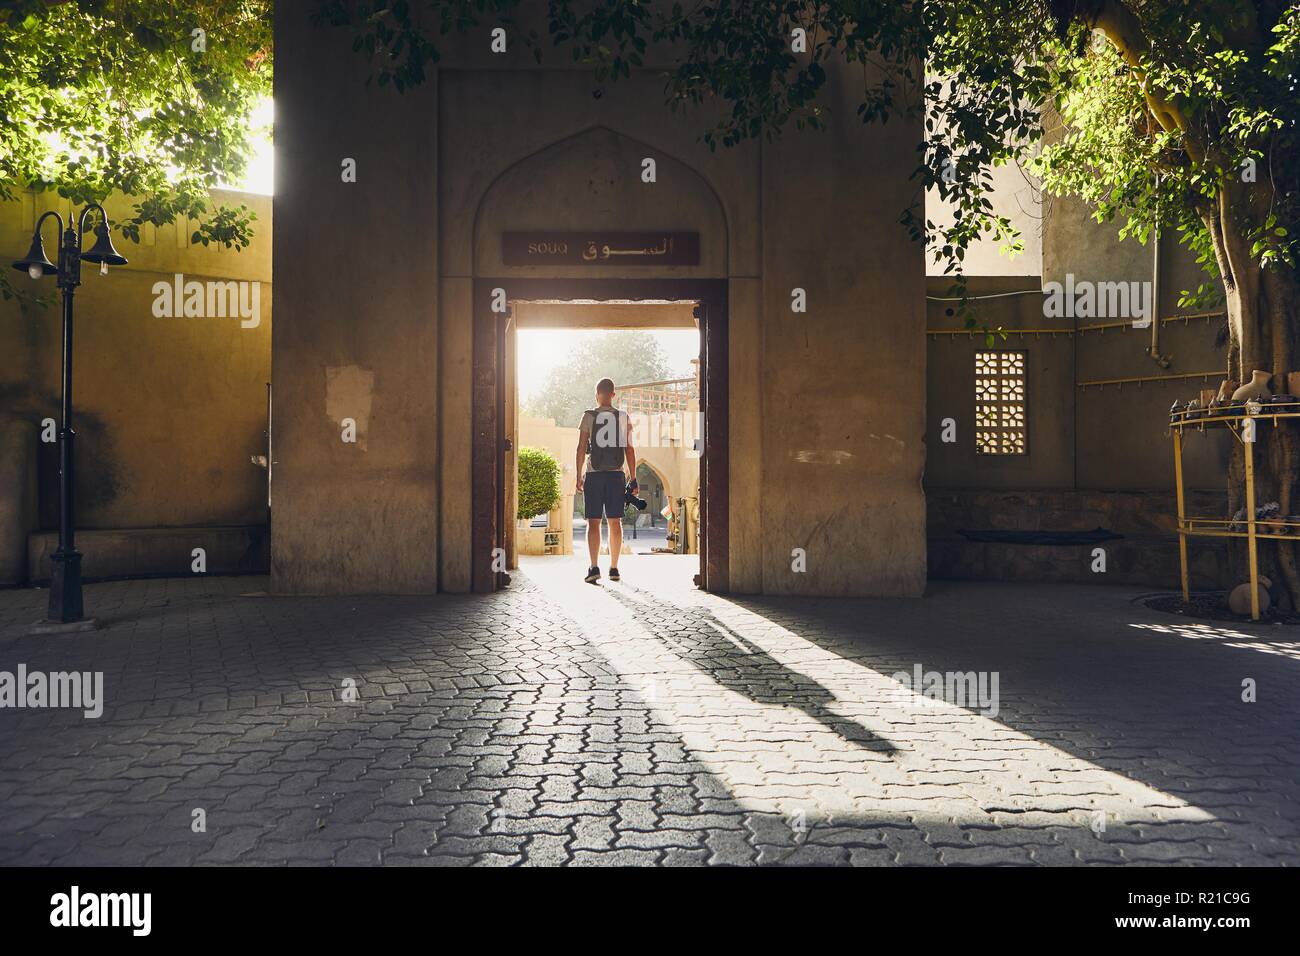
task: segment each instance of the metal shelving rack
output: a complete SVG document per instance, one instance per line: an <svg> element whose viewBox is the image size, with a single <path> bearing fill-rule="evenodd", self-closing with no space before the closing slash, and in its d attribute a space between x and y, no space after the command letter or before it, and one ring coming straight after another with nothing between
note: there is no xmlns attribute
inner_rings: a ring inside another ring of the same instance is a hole
<svg viewBox="0 0 1300 956"><path fill-rule="evenodd" d="M1169 415L1174 447L1181 581L1184 601L1189 601L1188 536L1234 538L1247 539L1252 621L1260 618L1258 590L1258 540L1263 539L1300 540L1300 522L1269 518L1257 519L1254 480L1254 451L1259 425L1270 423L1276 425L1279 420L1300 418L1300 402L1254 402L1214 408L1176 411ZM1208 427L1223 427L1230 430L1244 448L1245 494L1245 531L1232 530L1235 521L1186 515L1182 459L1182 437L1185 430L1203 431Z"/></svg>

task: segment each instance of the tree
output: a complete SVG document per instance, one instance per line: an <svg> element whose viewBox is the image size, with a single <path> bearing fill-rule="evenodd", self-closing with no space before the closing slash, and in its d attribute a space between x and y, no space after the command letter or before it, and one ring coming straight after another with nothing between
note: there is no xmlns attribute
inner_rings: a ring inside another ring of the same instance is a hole
<svg viewBox="0 0 1300 956"><path fill-rule="evenodd" d="M625 385L670 379L671 375L664 350L652 332L639 331L613 331L593 336L584 336L569 359L551 371L543 388L524 407L528 414L554 419L559 426L578 427L584 411L593 406L595 385L601 378L608 377L615 381L616 389Z"/></svg>
<svg viewBox="0 0 1300 956"><path fill-rule="evenodd" d="M636 521L642 512L637 509L631 504L627 503L624 508L624 512L622 518L622 524L625 529L630 529L632 533L632 537L636 540L637 534L637 530Z"/></svg>
<svg viewBox="0 0 1300 956"><path fill-rule="evenodd" d="M550 511L560 503L560 463L545 450L523 446L518 455L518 501L516 518L526 520Z"/></svg>
<svg viewBox="0 0 1300 956"><path fill-rule="evenodd" d="M243 176L251 151L250 117L256 102L271 91L271 0L197 0L183 4L157 0L110 3L100 0L15 0L0 8L0 200L12 201L22 189L50 190L78 205L120 192L135 200L132 215L112 224L126 239L138 241L141 226L200 219L193 241L241 249L249 243L253 215L245 207L212 206L208 190ZM9 269L0 270L0 294L28 296L24 286L10 285Z"/></svg>
<svg viewBox="0 0 1300 956"><path fill-rule="evenodd" d="M1286 390L1286 373L1295 369L1297 311L1300 307L1300 276L1297 272L1300 171L1293 159L1300 150L1300 7L1280 2L1095 2L1077 5L1067 20L1059 3L1052 4L1065 38L1051 72L1056 104L1068 128L1061 140L1045 148L1035 166L1049 190L1076 195L1091 204L1098 221L1124 219L1122 232L1145 240L1157 223L1177 229L1182 242L1195 253L1210 281L1181 296L1180 305L1194 306L1222 300L1227 316L1226 378L1239 383L1250 381L1252 369L1268 370L1277 392ZM1268 448L1257 477L1262 500L1277 500L1284 516L1294 511L1299 454L1294 426L1284 423L1268 431ZM1274 557L1295 606L1300 606L1300 581L1292 542L1279 542ZM1243 453L1237 444L1228 476L1228 514L1242 503L1244 478ZM1104 42L1087 44L1087 29Z"/></svg>
<svg viewBox="0 0 1300 956"><path fill-rule="evenodd" d="M1020 241L1010 222L991 207L992 167L1014 161L1032 166L1047 192L1075 196L1090 204L1098 221L1122 221L1122 233L1145 243L1158 221L1196 255L1208 280L1181 297L1186 307L1222 299L1226 313L1226 377L1241 383L1254 368L1271 371L1277 388L1295 364L1300 240L1300 10L1292 0L916 0L906 3L860 0L723 0L655 5L614 0L548 0L546 21L551 42L610 81L641 67L648 41L670 44L678 55L665 74L665 102L672 110L703 104L723 107L722 118L701 133L711 147L825 125L827 63L845 63L862 73L857 115L867 124L902 115L921 116L924 132L914 173L917 190L900 218L914 238L925 242L953 279L966 327L978 326L980 316L966 297L961 262L974 241L989 237L1015 250ZM521 4L512 0L402 4L378 12L373 4L333 0L331 22L358 30L358 46L399 89L420 82L438 52L425 23L474 21L479 15L508 23ZM1293 512L1300 457L1290 424L1270 429L1259 482L1285 514ZM1295 605L1300 607L1300 579L1291 542L1278 542L1276 558ZM952 221L939 227L922 213L924 191L932 189L955 210ZM1228 475L1229 514L1241 497L1241 450ZM1052 111L1063 120L1062 135L1044 144L1043 116ZM807 50L795 52L795 30L802 31ZM541 57L537 34L524 33Z"/></svg>

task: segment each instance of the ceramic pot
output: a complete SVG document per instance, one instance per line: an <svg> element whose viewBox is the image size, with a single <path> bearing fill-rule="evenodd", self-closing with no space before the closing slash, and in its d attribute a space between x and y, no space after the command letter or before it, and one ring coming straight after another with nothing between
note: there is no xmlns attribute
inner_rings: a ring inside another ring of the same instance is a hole
<svg viewBox="0 0 1300 956"><path fill-rule="evenodd" d="M1300 396L1300 372L1289 372L1286 376L1287 393L1294 396Z"/></svg>
<svg viewBox="0 0 1300 956"><path fill-rule="evenodd" d="M1231 404L1231 396L1237 387L1237 383L1230 380L1224 380L1221 383L1215 396L1207 406L1212 409L1221 409Z"/></svg>
<svg viewBox="0 0 1300 956"><path fill-rule="evenodd" d="M1244 616L1250 614L1250 586L1248 582L1239 585L1230 592L1228 600L1229 606L1234 613ZM1271 603L1271 599L1269 593L1261 581L1258 590L1258 602L1261 615L1267 611Z"/></svg>
<svg viewBox="0 0 1300 956"><path fill-rule="evenodd" d="M1251 381L1241 386L1233 392L1231 398L1234 403L1250 400L1261 401L1270 397L1271 393L1268 386L1270 373L1263 370L1253 370Z"/></svg>

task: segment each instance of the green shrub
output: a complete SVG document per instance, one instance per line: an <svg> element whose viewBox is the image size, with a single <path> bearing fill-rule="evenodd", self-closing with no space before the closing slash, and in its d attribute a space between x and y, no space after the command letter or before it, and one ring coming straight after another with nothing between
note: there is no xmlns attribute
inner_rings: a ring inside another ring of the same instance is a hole
<svg viewBox="0 0 1300 956"><path fill-rule="evenodd" d="M518 495L517 518L523 520L548 512L560 502L560 466L558 461L545 450L525 447L520 449L518 457Z"/></svg>

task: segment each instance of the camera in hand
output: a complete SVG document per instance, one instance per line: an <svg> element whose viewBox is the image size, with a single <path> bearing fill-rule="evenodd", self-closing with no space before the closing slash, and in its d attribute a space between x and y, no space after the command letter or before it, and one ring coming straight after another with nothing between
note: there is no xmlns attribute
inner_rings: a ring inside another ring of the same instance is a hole
<svg viewBox="0 0 1300 956"><path fill-rule="evenodd" d="M636 496L638 485L635 479L627 483L625 490L625 504L630 504L640 511L645 511L648 505L646 500Z"/></svg>

